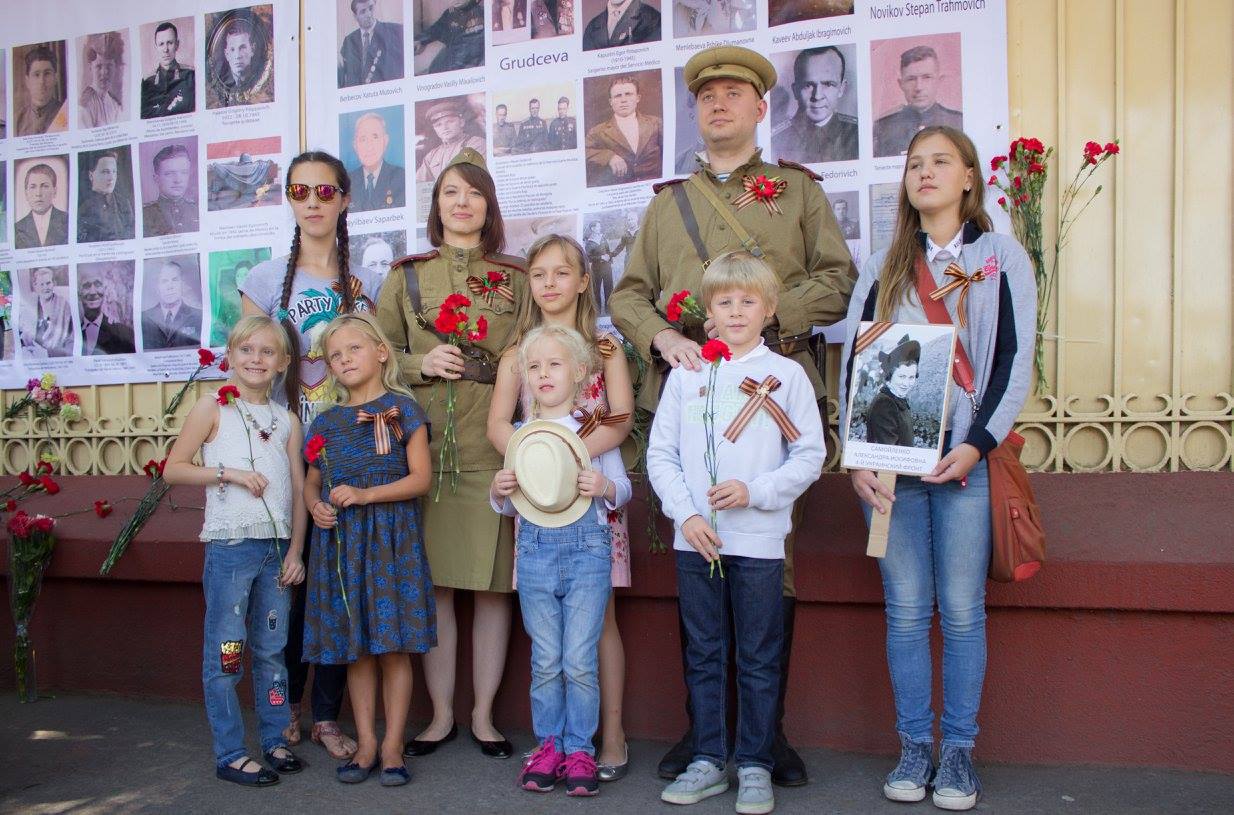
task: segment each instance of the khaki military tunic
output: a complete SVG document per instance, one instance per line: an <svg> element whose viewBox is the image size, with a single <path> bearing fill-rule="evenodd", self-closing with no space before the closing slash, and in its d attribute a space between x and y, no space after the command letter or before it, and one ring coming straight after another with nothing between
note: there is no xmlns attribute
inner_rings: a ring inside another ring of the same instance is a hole
<svg viewBox="0 0 1234 815"><path fill-rule="evenodd" d="M513 335L517 302L529 295L523 259L505 255L485 256L480 248L465 250L443 245L439 251L410 256L395 263L383 286L377 306L378 321L396 351L400 374L429 418L433 485L422 501L426 547L434 585L459 589L512 592L513 536L512 521L493 512L487 498L493 475L503 464L504 456L494 449L486 437L487 417L493 386L466 380L455 380L455 423L461 474L457 491L452 493L448 478L435 500L438 458L445 419L446 380L422 375L423 356L442 342L435 334L419 325L406 289L405 265L411 264L418 279L423 315L430 327L447 295L459 292L473 301L467 312L472 317L484 316L489 324L487 337L475 344L497 360ZM515 303L496 293L489 299L469 291L468 277L485 279L490 270L507 274Z"/></svg>
<svg viewBox="0 0 1234 815"><path fill-rule="evenodd" d="M782 281L776 313L780 337L795 336L844 318L857 272L826 197L813 174L804 168L766 163L759 150L722 183L701 159L699 173L726 205L743 195L742 178L762 175L784 179L788 185L776 200L781 212L773 213L757 201L731 212L764 252L763 258ZM665 328L676 328L663 316L669 300L675 292L687 289L701 296L702 262L685 226L671 187L661 187L648 207L643 224L628 257L625 272L609 302L614 325L650 364L652 360L652 338ZM709 258L742 248L739 238L695 185L678 181L685 189ZM804 508L804 495L793 508L793 530L785 540L784 595L795 596L793 569L793 539ZM636 402L638 406L654 412L660 391L660 374L651 363ZM825 396L824 384L808 351L803 348L791 355L806 371L820 400Z"/></svg>

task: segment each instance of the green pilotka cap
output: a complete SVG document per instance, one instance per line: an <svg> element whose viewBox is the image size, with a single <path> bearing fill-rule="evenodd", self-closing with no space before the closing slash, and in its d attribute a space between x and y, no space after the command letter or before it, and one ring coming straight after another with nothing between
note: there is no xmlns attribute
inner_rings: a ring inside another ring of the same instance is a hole
<svg viewBox="0 0 1234 815"><path fill-rule="evenodd" d="M751 83L761 98L777 82L777 73L771 62L762 55L750 49L737 46L718 46L703 50L691 57L683 69L684 80L690 92L696 94L705 83L718 78L730 78Z"/></svg>
<svg viewBox="0 0 1234 815"><path fill-rule="evenodd" d="M486 163L484 158L479 152L472 148L466 147L461 150L455 157L451 159L443 170L461 164L471 164L487 171Z"/></svg>

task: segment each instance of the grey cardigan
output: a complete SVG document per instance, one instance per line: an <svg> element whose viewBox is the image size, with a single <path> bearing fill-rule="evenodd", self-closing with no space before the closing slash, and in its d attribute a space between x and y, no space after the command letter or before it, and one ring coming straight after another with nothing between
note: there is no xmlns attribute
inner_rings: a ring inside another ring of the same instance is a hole
<svg viewBox="0 0 1234 815"><path fill-rule="evenodd" d="M958 333L974 369L974 383L980 408L975 416L963 391L952 381L949 398L957 400L950 428L951 446L964 442L974 445L984 457L1006 438L1024 405L1031 387L1037 292L1034 273L1028 255L1012 236L983 232L973 222L965 223L960 262L968 275L986 267L987 279L970 285L966 306L967 326ZM852 364L852 345L860 321L874 319L878 288L878 277L886 255L886 249L869 256L861 271L848 308L840 378L840 429L844 429ZM929 264L937 286L946 282L943 273L949 262L941 259ZM954 323L959 292L952 291L943 299ZM919 233L923 249L926 235Z"/></svg>

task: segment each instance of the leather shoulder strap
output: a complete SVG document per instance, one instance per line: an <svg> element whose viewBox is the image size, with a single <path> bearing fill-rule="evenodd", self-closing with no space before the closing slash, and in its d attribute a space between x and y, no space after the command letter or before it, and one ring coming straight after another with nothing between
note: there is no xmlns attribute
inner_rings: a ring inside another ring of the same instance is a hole
<svg viewBox="0 0 1234 815"><path fill-rule="evenodd" d="M687 194L686 188L681 184L674 184L671 188L674 199L680 213L685 229L693 244L696 252L705 270L710 261L709 254L701 237L698 224Z"/></svg>
<svg viewBox="0 0 1234 815"><path fill-rule="evenodd" d="M721 201L709 184L702 177L702 173L695 173L689 177L688 181L702 193L715 210L733 231L740 241L743 248L754 256L761 258L764 254L762 249L736 217L733 212L725 202Z"/></svg>
<svg viewBox="0 0 1234 815"><path fill-rule="evenodd" d="M403 262L402 264L405 280L406 294L417 317L421 315L423 308L417 271L414 262Z"/></svg>
<svg viewBox="0 0 1234 815"><path fill-rule="evenodd" d="M918 298L930 322L937 324L954 324L943 301L933 299L930 295L935 287L933 277L922 253L918 251L915 261L915 281ZM952 370L954 381L970 396L975 394L973 371L969 358L963 345L957 336L955 347L955 358Z"/></svg>

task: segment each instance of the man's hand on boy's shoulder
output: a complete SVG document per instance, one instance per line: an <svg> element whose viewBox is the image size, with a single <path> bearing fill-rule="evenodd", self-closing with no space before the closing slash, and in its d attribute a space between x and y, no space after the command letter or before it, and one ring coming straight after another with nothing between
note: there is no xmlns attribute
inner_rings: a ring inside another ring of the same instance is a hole
<svg viewBox="0 0 1234 815"><path fill-rule="evenodd" d="M719 559L719 549L723 546L718 535L701 515L693 515L682 524L682 533L687 541L708 563Z"/></svg>
<svg viewBox="0 0 1234 815"><path fill-rule="evenodd" d="M748 507L750 498L748 486L742 481L737 479L730 479L710 487L707 493L710 507L715 510L723 510L744 508Z"/></svg>

